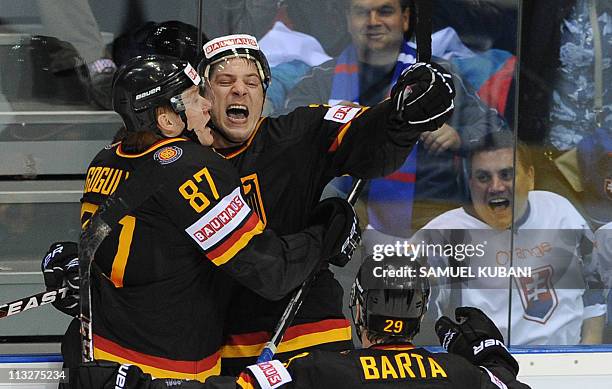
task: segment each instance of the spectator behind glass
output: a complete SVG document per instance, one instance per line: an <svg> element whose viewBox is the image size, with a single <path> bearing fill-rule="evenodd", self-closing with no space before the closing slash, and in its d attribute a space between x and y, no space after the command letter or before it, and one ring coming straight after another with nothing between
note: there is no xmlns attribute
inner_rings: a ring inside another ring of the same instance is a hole
<svg viewBox="0 0 612 389"><path fill-rule="evenodd" d="M586 222L568 200L554 193L534 190L534 168L527 149L523 144L516 145L516 165L513 164L514 140L511 133L498 133L486 137L469 157L469 184L472 200L472 204L443 213L430 222L412 239L416 242L451 244L482 244L483 254L469 257L432 255L428 257L429 264L435 266L471 267L473 274L478 274L478 269L489 266L498 268L521 267L531 268L532 275L512 278L512 299L508 290L509 278L505 277L461 279L463 284L441 289L436 302L441 313L460 305L478 306L499 325L502 332L509 331L508 320L511 330L510 344L523 345L564 345L601 343L603 326L606 310L598 276L594 274L583 275L582 262L592 249L593 235ZM585 289L585 281L590 286L598 285L593 291ZM513 247L512 264L509 250ZM508 314L509 306L511 310L510 320ZM452 281L460 281L457 276Z"/></svg>
<svg viewBox="0 0 612 389"><path fill-rule="evenodd" d="M51 64L52 71L59 72L72 69L86 64L87 76L86 81L91 97L96 104L105 109L111 109L111 92L113 76L116 70L116 64L109 57L97 23L87 0L38 0L38 4L41 20L46 34L72 44L78 52L80 60L62 50L55 53Z"/></svg>
<svg viewBox="0 0 612 389"><path fill-rule="evenodd" d="M535 165L538 169L536 187L556 192L568 197L579 210L583 211L582 201L553 163L562 154L576 147L583 137L593 133L598 128L603 128L608 135L612 134L612 92L609 87L612 75L612 47L609 43L612 38L612 2L599 0L526 0L524 4L522 25L521 64L518 125L520 138L536 147L534 154ZM602 79L600 95L596 75ZM601 58L601 70L597 66L596 58ZM601 100L600 108L596 106L599 96ZM599 108L603 111L597 114Z"/></svg>
<svg viewBox="0 0 612 389"><path fill-rule="evenodd" d="M412 228L422 226L434 216L453 207L465 198L465 193L459 183L457 157L460 150L469 148L471 142L492 131L496 131L504 127L504 123L494 111L488 109L474 94L470 88L454 73L454 82L458 87L453 117L440 129L422 134L418 145L398 172L384 179L372 180L362 199L366 199L369 224L375 229L387 235L409 236ZM347 0L347 18L352 41L338 57L315 68L290 92L286 104L288 110L313 103L324 103L335 104L344 101L366 105L372 105L386 98L391 87L403 69L415 62L416 51L407 43L411 36L414 22L413 2L406 0ZM413 199L419 201L418 206L413 206Z"/></svg>
<svg viewBox="0 0 612 389"><path fill-rule="evenodd" d="M239 33L250 34L260 38L271 28L278 13L278 7L281 2L277 0L204 0L203 5L203 26L204 31L209 37L213 38L225 35Z"/></svg>
<svg viewBox="0 0 612 389"><path fill-rule="evenodd" d="M275 21L282 21L292 30L311 35L321 43L325 51L336 56L350 40L344 16L344 0L311 0L307 1L289 0L204 0L204 29L207 35L213 38L224 35L240 33L251 34L260 39L271 29Z"/></svg>
<svg viewBox="0 0 612 389"><path fill-rule="evenodd" d="M277 21L271 30L267 32L261 40L260 45L268 60L271 71L272 80L266 94L266 101L263 116L278 116L283 109L286 95L303 77L313 66L317 66L332 59L325 52L322 46L314 37L288 28L284 23Z"/></svg>

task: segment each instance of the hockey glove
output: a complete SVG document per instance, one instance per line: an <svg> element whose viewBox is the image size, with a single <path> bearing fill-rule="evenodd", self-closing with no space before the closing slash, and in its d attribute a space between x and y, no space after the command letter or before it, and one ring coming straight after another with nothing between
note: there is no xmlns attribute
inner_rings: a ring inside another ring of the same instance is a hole
<svg viewBox="0 0 612 389"><path fill-rule="evenodd" d="M72 388L93 388L114 389L118 387L126 389L149 389L152 380L150 375L143 373L139 367L128 365L121 365L115 362L100 360L83 363L78 367L78 374L77 385L72 382L70 383Z"/></svg>
<svg viewBox="0 0 612 389"><path fill-rule="evenodd" d="M115 362L100 360L81 364L78 369L78 384L71 382L71 388L88 389L94 388L113 389L119 388L126 389L200 389L207 387L202 382L193 380L184 380L168 378L157 379L153 379L151 375L142 371L138 366L125 364L121 365ZM235 376L234 379L234 389L235 387Z"/></svg>
<svg viewBox="0 0 612 389"><path fill-rule="evenodd" d="M334 197L321 201L314 209L311 215L309 225L322 225L326 228L323 244L323 259L329 263L341 267L345 266L350 260L356 248L361 243L361 232L357 218L354 209L346 200Z"/></svg>
<svg viewBox="0 0 612 389"><path fill-rule="evenodd" d="M78 316L79 312L79 277L78 254L77 242L57 242L52 244L42 261L41 266L43 273L45 285L47 290L56 290L63 287L68 287L68 291L65 297L60 299L56 299L52 304L58 310L71 316Z"/></svg>
<svg viewBox="0 0 612 389"><path fill-rule="evenodd" d="M442 126L451 116L454 108L453 100L455 92L451 74L438 64L432 63L415 63L403 71L401 75L391 91L391 97L396 113L391 117L400 123L416 129L421 132L435 130Z"/></svg>
<svg viewBox="0 0 612 389"><path fill-rule="evenodd" d="M435 330L442 346L450 353L460 355L476 365L480 365L491 360L502 360L507 367L517 376L519 368L518 364L504 345L503 337L496 326L480 309L471 307L458 307L455 311L456 322L445 316L440 317L435 324Z"/></svg>

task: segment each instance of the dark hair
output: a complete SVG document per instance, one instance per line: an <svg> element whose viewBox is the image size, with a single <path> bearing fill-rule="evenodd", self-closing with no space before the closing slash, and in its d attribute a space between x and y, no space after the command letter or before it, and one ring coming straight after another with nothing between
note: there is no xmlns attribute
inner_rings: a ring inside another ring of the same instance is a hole
<svg viewBox="0 0 612 389"><path fill-rule="evenodd" d="M502 130L487 134L478 140L472 148L468 151L467 162L468 173L471 177L472 161L475 155L484 152L494 151L508 148L513 149L516 147L518 160L522 167L526 170L533 166L532 159L528 147L522 142L515 139L513 131Z"/></svg>
<svg viewBox="0 0 612 389"><path fill-rule="evenodd" d="M378 332L375 332L365 329L365 335L368 340L373 344L392 344L405 343L409 343L413 341L413 337L408 337L385 335Z"/></svg>
<svg viewBox="0 0 612 389"><path fill-rule="evenodd" d="M132 154L136 154L144 152L154 144L164 138L150 131L127 131L121 139L122 144L121 145L122 151Z"/></svg>
<svg viewBox="0 0 612 389"><path fill-rule="evenodd" d="M112 144L119 142L122 142L122 151L129 153L142 153L158 141L163 139L163 137L156 133L149 131L128 131L126 127L122 126L115 134L112 140ZM166 111L173 111L172 107L169 105L163 105L155 108L155 117L157 123L157 117L162 113Z"/></svg>
<svg viewBox="0 0 612 389"><path fill-rule="evenodd" d="M119 130L117 130L117 131L113 137L111 144L113 144L122 141L126 136L128 132L127 128L125 126L121 126Z"/></svg>

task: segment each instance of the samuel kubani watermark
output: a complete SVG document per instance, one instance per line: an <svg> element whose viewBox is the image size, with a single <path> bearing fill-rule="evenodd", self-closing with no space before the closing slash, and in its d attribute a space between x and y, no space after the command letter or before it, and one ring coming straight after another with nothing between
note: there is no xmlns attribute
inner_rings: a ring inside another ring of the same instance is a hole
<svg viewBox="0 0 612 389"><path fill-rule="evenodd" d="M381 265L372 267L372 275L377 278L414 277L443 278L460 278L464 279L487 278L532 277L532 266L515 266L501 265L494 261L488 261L486 257L490 255L490 250L487 250L487 240L480 243L443 244L437 243L427 243L423 241L417 243L406 241L396 241L395 244L377 244L373 246L373 260ZM419 260L424 266L417 269L409 266L401 266L401 261L414 261ZM389 265L389 259L393 259L393 265Z"/></svg>

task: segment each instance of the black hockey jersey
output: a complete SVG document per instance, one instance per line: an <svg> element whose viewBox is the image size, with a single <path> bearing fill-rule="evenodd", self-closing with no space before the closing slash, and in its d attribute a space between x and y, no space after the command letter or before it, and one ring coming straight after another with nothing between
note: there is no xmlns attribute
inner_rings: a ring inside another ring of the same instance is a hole
<svg viewBox="0 0 612 389"><path fill-rule="evenodd" d="M332 178L346 174L364 178L379 177L392 173L403 163L419 135L418 131L400 127L392 118L393 106L387 101L374 107L322 106L302 107L285 116L261 119L251 138L240 148L221 151L239 170L248 202L256 209L265 225L280 233L293 233L304 227L309 217L309 212L318 202L324 187ZM293 325L288 329L279 348L280 358L285 358L298 351L311 347L343 350L352 347L350 322L344 318L342 311L342 288L328 269L320 273L302 305ZM228 340L222 351L224 374L236 375L259 354L265 342L269 341L272 331L287 303L287 299L271 303L244 289L233 298Z"/></svg>
<svg viewBox="0 0 612 389"><path fill-rule="evenodd" d="M279 387L290 389L323 388L347 389L360 388L394 388L461 389L465 388L484 389L528 389L528 386L516 380L515 375L505 365L492 362L482 367L475 366L460 356L444 353L432 353L422 348L417 348L408 344L379 345L364 349L352 350L342 352L316 351L300 354L289 360L285 365L289 374L283 371L282 366L272 364L252 366L237 379L237 386L244 389L267 388L272 387L272 383L288 382Z"/></svg>
<svg viewBox="0 0 612 389"><path fill-rule="evenodd" d="M125 216L102 243L96 253L92 268L93 341L95 358L135 364L154 376L204 380L207 376L220 373L220 348L222 341L224 322L231 292L235 280L269 299L280 298L301 283L318 264L324 227L313 226L300 233L279 237L270 230L264 231L263 223L244 198L236 170L212 150L182 138L161 140L140 154L126 154L119 143L108 147L96 156L89 166L82 201L81 219L83 223L94 213L99 205L129 179L131 174L138 174L139 165L152 158L164 166L165 185L133 212Z"/></svg>

